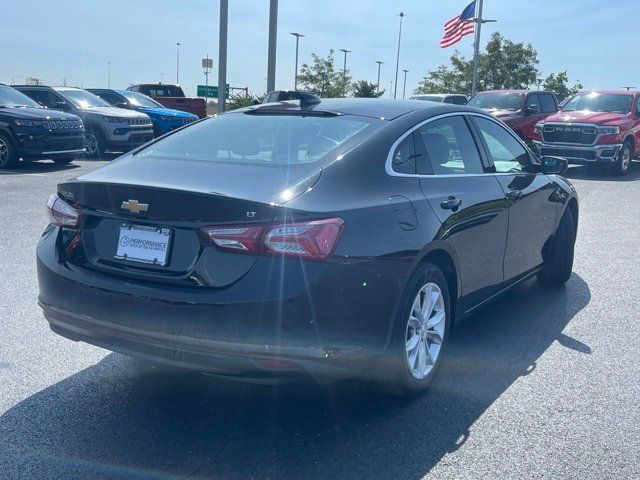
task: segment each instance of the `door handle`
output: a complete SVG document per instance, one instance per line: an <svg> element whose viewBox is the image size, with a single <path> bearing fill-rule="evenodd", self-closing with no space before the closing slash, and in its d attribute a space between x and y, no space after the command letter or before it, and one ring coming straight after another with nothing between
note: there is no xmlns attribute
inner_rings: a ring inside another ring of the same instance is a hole
<svg viewBox="0 0 640 480"><path fill-rule="evenodd" d="M449 196L446 200L442 201L440 205L442 209L455 211L460 207L462 203L462 199L458 199L453 196Z"/></svg>
<svg viewBox="0 0 640 480"><path fill-rule="evenodd" d="M513 201L518 200L521 196L523 191L519 190L508 190L505 195L506 198Z"/></svg>

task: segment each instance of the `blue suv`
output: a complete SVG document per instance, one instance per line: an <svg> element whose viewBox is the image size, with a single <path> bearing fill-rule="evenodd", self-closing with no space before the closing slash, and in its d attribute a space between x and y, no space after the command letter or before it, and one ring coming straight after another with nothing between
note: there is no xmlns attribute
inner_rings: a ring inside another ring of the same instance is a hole
<svg viewBox="0 0 640 480"><path fill-rule="evenodd" d="M124 90L87 88L87 90L105 101L115 107L132 109L146 114L152 119L155 136L159 136L178 128L196 121L199 119L197 116L186 112L166 108L159 103L147 96L138 92Z"/></svg>

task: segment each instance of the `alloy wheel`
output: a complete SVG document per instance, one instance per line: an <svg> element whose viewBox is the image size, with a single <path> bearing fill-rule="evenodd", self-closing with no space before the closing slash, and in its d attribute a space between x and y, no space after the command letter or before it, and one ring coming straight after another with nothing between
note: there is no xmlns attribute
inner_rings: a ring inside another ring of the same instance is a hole
<svg viewBox="0 0 640 480"><path fill-rule="evenodd" d="M90 133L86 133L85 138L85 146L88 154L91 155L95 155L98 149L98 142L97 138L94 133L88 132Z"/></svg>
<svg viewBox="0 0 640 480"><path fill-rule="evenodd" d="M405 345L407 365L412 376L417 379L424 379L434 367L439 356L445 333L446 323L446 315L444 297L439 286L434 283L427 283L418 291L412 306L406 329Z"/></svg>
<svg viewBox="0 0 640 480"><path fill-rule="evenodd" d="M0 167L5 165L8 163L9 159L9 148L7 144L4 140L0 138Z"/></svg>
<svg viewBox="0 0 640 480"><path fill-rule="evenodd" d="M620 165L622 172L626 171L629 167L631 163L631 151L629 147L625 145L625 146L622 151L622 154L620 160Z"/></svg>

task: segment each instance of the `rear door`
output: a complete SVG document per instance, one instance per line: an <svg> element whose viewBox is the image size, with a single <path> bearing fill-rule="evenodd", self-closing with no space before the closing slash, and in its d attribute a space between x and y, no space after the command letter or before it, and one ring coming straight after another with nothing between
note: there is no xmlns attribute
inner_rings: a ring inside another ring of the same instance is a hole
<svg viewBox="0 0 640 480"><path fill-rule="evenodd" d="M543 262L542 253L545 244L552 234L555 226L556 204L553 200L555 187L546 175L528 171L532 161L530 153L512 133L494 120L485 117L473 116L473 122L477 127L482 143L495 170L495 177L501 185L509 205L509 231L504 262L504 273L506 281L512 280L529 272Z"/></svg>
<svg viewBox="0 0 640 480"><path fill-rule="evenodd" d="M488 174L476 141L464 115L451 115L430 121L414 130L414 142L416 146L418 168L421 188L431 207L442 223L442 235L451 239L455 249L459 266L461 282L460 290L463 309L467 310L496 293L501 287L503 280L503 260L508 229L508 212L503 190L494 175Z"/></svg>

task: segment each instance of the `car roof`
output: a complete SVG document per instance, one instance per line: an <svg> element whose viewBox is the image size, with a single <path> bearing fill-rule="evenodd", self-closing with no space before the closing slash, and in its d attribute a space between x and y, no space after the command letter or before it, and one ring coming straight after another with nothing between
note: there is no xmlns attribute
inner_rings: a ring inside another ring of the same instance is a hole
<svg viewBox="0 0 640 480"><path fill-rule="evenodd" d="M596 89L592 90L582 90L578 93L587 93L610 94L619 94L636 95L640 93L640 90L613 89L611 90L599 90Z"/></svg>
<svg viewBox="0 0 640 480"><path fill-rule="evenodd" d="M303 108L308 110L333 112L342 114L392 120L409 113L421 110L439 109L443 112L448 111L456 112L461 110L462 106L415 100L396 100L373 98L331 98L329 99L322 99L317 103ZM298 101L285 101L273 103L260 104L242 109L244 111L260 109L288 110L297 110L301 108ZM477 111L470 108L468 110Z"/></svg>
<svg viewBox="0 0 640 480"><path fill-rule="evenodd" d="M435 96L439 97L456 96L466 96L465 94L457 93L429 93L427 94L417 94L410 96L413 97L423 97L430 96L435 97Z"/></svg>
<svg viewBox="0 0 640 480"><path fill-rule="evenodd" d="M478 94L487 93L502 93L506 94L511 93L523 94L532 93L555 94L554 92L545 90L539 90L517 89L503 89L501 90L489 90L478 92Z"/></svg>

